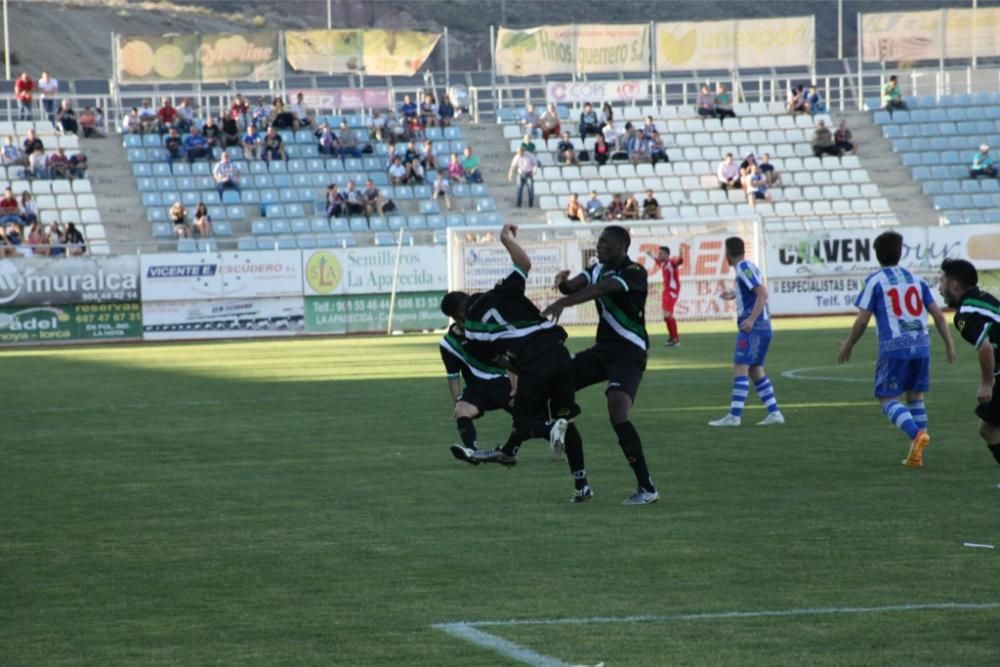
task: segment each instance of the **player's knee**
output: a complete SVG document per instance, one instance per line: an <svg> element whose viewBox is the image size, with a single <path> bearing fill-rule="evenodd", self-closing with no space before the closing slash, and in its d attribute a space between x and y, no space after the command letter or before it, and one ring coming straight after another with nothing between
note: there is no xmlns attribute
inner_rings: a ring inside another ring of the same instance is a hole
<svg viewBox="0 0 1000 667"><path fill-rule="evenodd" d="M632 404L631 396L621 391L608 391L607 396L608 414L612 425L616 425L628 421Z"/></svg>
<svg viewBox="0 0 1000 667"><path fill-rule="evenodd" d="M761 366L753 366L748 368L748 372L749 376L754 380L759 380L766 376L765 369Z"/></svg>
<svg viewBox="0 0 1000 667"><path fill-rule="evenodd" d="M994 444L1000 442L1000 427L993 426L987 422L980 420L978 432L980 436L989 444Z"/></svg>
<svg viewBox="0 0 1000 667"><path fill-rule="evenodd" d="M454 409L453 418L457 419L465 417L475 419L479 414L479 410L472 404L460 401L460 402L456 404Z"/></svg>

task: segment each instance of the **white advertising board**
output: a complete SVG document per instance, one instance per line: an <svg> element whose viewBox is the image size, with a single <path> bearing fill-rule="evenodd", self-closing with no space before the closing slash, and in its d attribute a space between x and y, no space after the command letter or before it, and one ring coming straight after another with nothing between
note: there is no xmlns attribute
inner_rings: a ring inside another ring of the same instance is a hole
<svg viewBox="0 0 1000 667"><path fill-rule="evenodd" d="M144 340L208 339L289 336L305 333L305 312L303 296L295 297L211 300L162 301L145 302L142 306Z"/></svg>
<svg viewBox="0 0 1000 667"><path fill-rule="evenodd" d="M301 251L283 251L240 253L233 252L208 254L176 253L141 256L141 282L144 293L144 301L179 301L201 299L273 297L278 296L300 296L302 292L302 266Z"/></svg>

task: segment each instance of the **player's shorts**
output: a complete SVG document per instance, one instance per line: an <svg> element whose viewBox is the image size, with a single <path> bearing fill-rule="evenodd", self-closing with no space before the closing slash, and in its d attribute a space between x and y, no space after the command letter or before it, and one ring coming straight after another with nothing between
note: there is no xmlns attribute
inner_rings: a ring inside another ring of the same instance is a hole
<svg viewBox="0 0 1000 667"><path fill-rule="evenodd" d="M879 398L892 398L908 391L919 392L926 392L929 388L930 366L930 358L905 359L879 358L876 363L874 397Z"/></svg>
<svg viewBox="0 0 1000 667"><path fill-rule="evenodd" d="M752 367L764 365L766 357L772 337L772 333L768 331L764 332L755 331L748 333L742 331L738 333L733 360L734 365L746 365Z"/></svg>
<svg viewBox="0 0 1000 667"><path fill-rule="evenodd" d="M994 380L993 391L992 397L990 401L978 404L975 410L977 416L985 422L1000 428L1000 378Z"/></svg>
<svg viewBox="0 0 1000 667"><path fill-rule="evenodd" d="M641 350L630 345L635 351L623 347L603 345L597 345L574 355L573 364L575 387L578 390L607 380L605 391L618 390L628 394L634 401L646 366L646 356Z"/></svg>
<svg viewBox="0 0 1000 667"><path fill-rule="evenodd" d="M517 368L518 378L513 407L514 420L573 418L580 414L580 410L575 401L574 378L572 360L568 351L562 344L552 345L546 353L535 358L531 363Z"/></svg>
<svg viewBox="0 0 1000 667"><path fill-rule="evenodd" d="M473 405L481 415L491 411L509 408L511 389L509 380L505 379L478 382L465 387L457 400Z"/></svg>
<svg viewBox="0 0 1000 667"><path fill-rule="evenodd" d="M679 295L678 293L664 292L662 296L662 309L665 313L669 312L673 314Z"/></svg>

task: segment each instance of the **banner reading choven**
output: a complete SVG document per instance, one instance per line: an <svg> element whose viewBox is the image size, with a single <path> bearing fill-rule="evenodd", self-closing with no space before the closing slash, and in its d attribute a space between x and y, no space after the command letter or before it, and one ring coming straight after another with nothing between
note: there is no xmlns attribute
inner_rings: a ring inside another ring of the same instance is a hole
<svg viewBox="0 0 1000 667"><path fill-rule="evenodd" d="M659 71L670 71L700 69L731 69L735 67L761 67L799 65L810 65L813 60L813 16L767 19L658 23L656 65Z"/></svg>
<svg viewBox="0 0 1000 667"><path fill-rule="evenodd" d="M440 38L441 34L410 31L376 30L310 30L306 31L286 31L286 56L289 64L294 70L302 71L344 73L359 72L382 76L407 76L415 74L429 57Z"/></svg>
<svg viewBox="0 0 1000 667"><path fill-rule="evenodd" d="M581 24L575 25L542 26L520 30L501 27L498 32L495 55L497 74L515 76L563 73L629 72L648 71L650 65L649 52L649 26L645 24Z"/></svg>

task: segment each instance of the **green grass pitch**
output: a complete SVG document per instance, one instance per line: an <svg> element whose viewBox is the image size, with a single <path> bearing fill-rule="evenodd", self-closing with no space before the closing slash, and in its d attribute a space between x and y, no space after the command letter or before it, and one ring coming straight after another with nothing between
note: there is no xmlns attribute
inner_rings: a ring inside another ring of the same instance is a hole
<svg viewBox="0 0 1000 667"><path fill-rule="evenodd" d="M1000 544L1000 470L978 437L972 408L978 374L972 349L959 343L960 362L949 368L936 338L929 405L933 441L920 471L901 467L907 444L870 398L875 334L870 330L847 367L833 365L849 319L779 320L767 365L788 424L766 429L751 426L765 414L753 393L739 430L711 430L704 423L727 411L733 323L682 326L683 347L666 350L658 323L651 359L633 415L663 500L649 507L620 506L635 484L616 444L598 387L580 393L581 427L595 499L582 507L568 504L573 485L564 463L551 462L542 440L525 445L518 467L468 466L451 459L446 446L457 441L435 335L0 351L4 386L0 470L0 665L515 665L519 662L431 627L440 623L633 616L1000 602L1000 550L968 548L962 542ZM492 635L563 663L614 666L710 665L997 665L1000 654L1000 608L962 609L482 627ZM477 422L482 442L503 441L510 423L496 413ZM592 329L573 329L570 347L580 350L590 342ZM833 380L783 378L782 371L805 368L799 375Z"/></svg>

